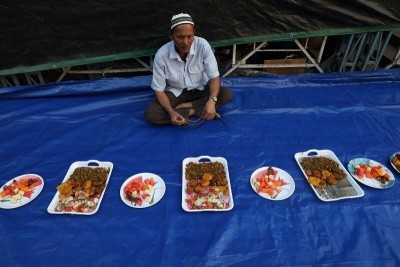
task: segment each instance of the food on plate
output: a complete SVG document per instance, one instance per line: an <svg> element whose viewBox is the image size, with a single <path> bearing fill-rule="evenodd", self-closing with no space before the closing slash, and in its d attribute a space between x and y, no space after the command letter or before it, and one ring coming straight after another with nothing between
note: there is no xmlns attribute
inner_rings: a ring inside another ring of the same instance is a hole
<svg viewBox="0 0 400 267"><path fill-rule="evenodd" d="M185 190L187 194L186 201L189 210L210 209L228 209L230 200L229 193L228 182L224 166L221 162L215 161L217 162L190 162L186 165L185 170L186 188Z"/></svg>
<svg viewBox="0 0 400 267"><path fill-rule="evenodd" d="M61 212L82 212L87 213L95 210L98 204L101 195L105 188L107 179L110 172L110 168L100 167L77 167L67 180L56 187L56 188L59 193L59 201L54 211Z"/></svg>
<svg viewBox="0 0 400 267"><path fill-rule="evenodd" d="M360 180L363 180L365 176L365 178L375 179L384 184L388 181L390 180L391 175L385 171L384 167L382 165L378 165L374 166L372 163L366 164L360 163L355 165L354 164L354 169L357 176Z"/></svg>
<svg viewBox="0 0 400 267"><path fill-rule="evenodd" d="M145 179L144 182L142 176L138 176L133 179L125 186L124 190L126 199L128 199L133 205L142 206L143 202L144 201L148 203L148 204L152 204L154 197L154 191L155 193L154 187L156 183L156 182L153 177Z"/></svg>
<svg viewBox="0 0 400 267"><path fill-rule="evenodd" d="M340 180L346 177L345 172L340 168L338 163L333 160L326 157L309 157L303 159L300 164L307 176L308 182L317 188L323 188L329 185L335 185L339 179ZM313 178L310 180L311 176Z"/></svg>
<svg viewBox="0 0 400 267"><path fill-rule="evenodd" d="M313 176L308 176L308 181L311 185L315 186L315 187L320 189L326 187L326 181L320 178Z"/></svg>
<svg viewBox="0 0 400 267"><path fill-rule="evenodd" d="M1 202L5 202L9 201L11 204L15 204L19 203L22 198L25 197L30 198L36 187L42 184L42 180L34 176L25 176L17 180L14 179L11 184L7 185L4 185L1 192L0 191L0 196Z"/></svg>
<svg viewBox="0 0 400 267"><path fill-rule="evenodd" d="M393 156L392 161L393 165L394 165L399 172L400 172L400 153L397 153Z"/></svg>
<svg viewBox="0 0 400 267"><path fill-rule="evenodd" d="M268 194L271 198L276 198L278 195L283 189L282 187L287 184L284 180L277 175L278 171L271 167L268 167L267 169L260 172L256 174L252 180L252 184L253 184L257 191L257 193L264 193Z"/></svg>
<svg viewBox="0 0 400 267"><path fill-rule="evenodd" d="M64 183L63 183L56 187L56 188L60 193L60 197L62 198L66 198L66 197L71 195L73 192L72 193L73 188L72 190L72 185L70 183L66 182Z"/></svg>

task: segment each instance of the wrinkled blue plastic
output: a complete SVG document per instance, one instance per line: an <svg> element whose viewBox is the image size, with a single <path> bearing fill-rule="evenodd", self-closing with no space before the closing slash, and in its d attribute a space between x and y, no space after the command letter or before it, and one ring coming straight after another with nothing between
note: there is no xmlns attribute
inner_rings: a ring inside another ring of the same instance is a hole
<svg viewBox="0 0 400 267"><path fill-rule="evenodd" d="M154 97L149 85L151 77L119 78L0 89L0 185L24 173L36 173L44 178L45 184L42 193L26 206L10 210L0 209L0 266L301 266L400 266L400 189L399 175L389 163L389 156L400 149L400 70L394 69L372 72L313 74L224 79L224 83L235 93L233 101L219 110L222 119L185 127L151 125L143 120L143 110ZM397 181L390 189L382 190L361 186L365 193L364 197L325 203L318 199L306 181L294 158L294 154L310 149L331 149L343 164L356 157L367 157L384 164L393 172ZM196 157L203 155L227 158L235 206L230 212L187 213L181 207L182 161L188 157ZM91 159L113 162L114 169L98 213L91 216L52 215L47 212L47 207L56 192L55 188L63 179L72 162ZM146 209L131 209L121 201L119 191L123 182L132 175L141 172L154 172L166 181L166 194L158 204ZM260 197L252 190L249 181L252 171L263 166L273 166L286 170L295 180L296 188L292 197L282 201L270 201Z"/></svg>

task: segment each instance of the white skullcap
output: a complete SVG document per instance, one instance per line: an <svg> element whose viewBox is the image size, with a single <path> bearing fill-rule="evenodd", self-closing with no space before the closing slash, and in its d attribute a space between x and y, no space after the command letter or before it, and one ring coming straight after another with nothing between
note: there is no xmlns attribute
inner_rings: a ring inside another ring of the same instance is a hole
<svg viewBox="0 0 400 267"><path fill-rule="evenodd" d="M171 20L171 29L172 29L177 26L181 24L190 24L194 25L194 23L190 15L188 14L181 13L177 15L174 15Z"/></svg>

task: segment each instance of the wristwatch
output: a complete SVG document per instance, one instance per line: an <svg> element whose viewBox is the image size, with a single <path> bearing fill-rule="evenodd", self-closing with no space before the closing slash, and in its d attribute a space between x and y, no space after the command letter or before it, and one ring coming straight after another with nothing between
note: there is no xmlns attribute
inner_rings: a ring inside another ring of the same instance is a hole
<svg viewBox="0 0 400 267"><path fill-rule="evenodd" d="M211 99L215 102L217 102L218 98L215 96L210 96Z"/></svg>

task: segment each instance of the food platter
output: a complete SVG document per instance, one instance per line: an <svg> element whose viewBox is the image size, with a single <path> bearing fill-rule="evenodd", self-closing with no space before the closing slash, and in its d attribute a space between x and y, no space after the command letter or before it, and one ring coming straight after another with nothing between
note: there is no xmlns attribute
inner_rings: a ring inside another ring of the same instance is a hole
<svg viewBox="0 0 400 267"><path fill-rule="evenodd" d="M14 178L10 180L6 183L0 188L0 208L7 209L12 209L20 207L25 205L29 203L35 199L41 192L44 186L44 181L42 177L36 174L25 174ZM24 185L25 181L27 184Z"/></svg>
<svg viewBox="0 0 400 267"><path fill-rule="evenodd" d="M313 149L303 152L299 152L295 154L295 158L308 183L309 183L312 189L320 200L328 202L333 201L352 198L358 198L364 196L364 192L358 184L352 177L344 167L334 153L330 150L320 150ZM329 162L336 167L336 171L340 173L342 177L336 181L335 179L335 184L330 184L326 183L326 185L317 187L317 186L311 184L310 177L307 172L302 166L306 163L313 160L321 160Z"/></svg>
<svg viewBox="0 0 400 267"><path fill-rule="evenodd" d="M113 167L113 163L109 162L103 162L96 160L91 160L87 161L78 161L71 164L61 184L59 184L57 191L47 209L48 213L53 214L87 215L92 215L97 212L104 196ZM75 185L71 185L72 194L64 195L59 191L65 188L70 189L67 184L74 180ZM75 186L79 183L79 179L85 178L86 182L78 187Z"/></svg>
<svg viewBox="0 0 400 267"><path fill-rule="evenodd" d="M160 201L164 195L166 190L166 186L164 180L159 176L155 174L146 172L136 174L128 178L122 185L120 191L120 195L121 199L124 203L130 207L135 208L146 208L150 207L154 205Z"/></svg>
<svg viewBox="0 0 400 267"><path fill-rule="evenodd" d="M184 159L182 165L182 209L188 212L216 211L230 211L234 206L234 202L231 187L227 162L225 158L221 157L200 156Z"/></svg>
<svg viewBox="0 0 400 267"><path fill-rule="evenodd" d="M250 178L250 184L253 189L257 194L266 199L271 200L283 200L288 198L294 193L295 189L295 183L293 179L290 174L285 171L281 169L276 167L269 166L267 167L262 167L258 169L253 172Z"/></svg>
<svg viewBox="0 0 400 267"><path fill-rule="evenodd" d="M370 159L364 158L356 158L349 161L348 165L348 169L353 178L357 181L363 184L373 188L380 189L386 189L391 187L395 184L395 179L393 175L390 170L380 163Z"/></svg>
<svg viewBox="0 0 400 267"><path fill-rule="evenodd" d="M400 173L400 161L399 156L400 158L400 152L397 152L393 154L390 157L390 162L393 168L399 173Z"/></svg>

